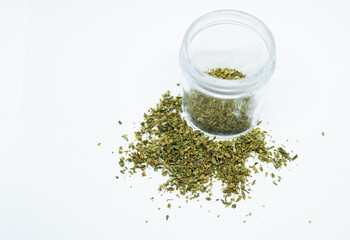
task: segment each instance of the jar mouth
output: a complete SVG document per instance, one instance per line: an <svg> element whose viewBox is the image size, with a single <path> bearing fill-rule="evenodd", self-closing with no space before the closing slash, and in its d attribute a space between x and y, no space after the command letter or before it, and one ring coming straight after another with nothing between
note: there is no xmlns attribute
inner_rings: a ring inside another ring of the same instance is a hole
<svg viewBox="0 0 350 240"><path fill-rule="evenodd" d="M224 95L229 98L234 98L241 97L253 94L265 85L270 78L275 68L275 43L272 33L264 23L255 17L245 12L234 10L219 10L205 14L192 23L185 34L180 51L180 65L184 75L189 81L194 86L201 91L209 95L216 97ZM193 39L201 32L207 28L225 24L230 24L240 26L253 32L262 39L266 47L268 58L265 64L251 75L244 78L230 81L211 76L200 70L191 60L189 53L189 46Z"/></svg>

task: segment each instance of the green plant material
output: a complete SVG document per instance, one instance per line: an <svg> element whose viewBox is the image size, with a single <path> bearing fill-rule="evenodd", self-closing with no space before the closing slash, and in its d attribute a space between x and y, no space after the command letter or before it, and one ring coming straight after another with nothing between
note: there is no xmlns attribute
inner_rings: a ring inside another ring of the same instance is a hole
<svg viewBox="0 0 350 240"><path fill-rule="evenodd" d="M169 218L169 215L166 215L166 220L170 219Z"/></svg>
<svg viewBox="0 0 350 240"><path fill-rule="evenodd" d="M324 132L322 132L322 136L325 136Z"/></svg>
<svg viewBox="0 0 350 240"><path fill-rule="evenodd" d="M120 121L118 121L119 125L122 125L122 122Z"/></svg>
<svg viewBox="0 0 350 240"><path fill-rule="evenodd" d="M123 152L123 147L121 145L119 148L119 154L122 154Z"/></svg>
<svg viewBox="0 0 350 240"><path fill-rule="evenodd" d="M216 77L222 79L228 79L232 80L244 78L246 77L246 75L242 73L235 69L223 68L218 68L214 69L209 70L211 71L204 72L214 77Z"/></svg>
<svg viewBox="0 0 350 240"><path fill-rule="evenodd" d="M204 131L216 135L234 135L246 131L252 127L253 111L254 104L252 96L233 99L215 98L193 89L184 93L184 109L195 126ZM231 81L241 79L247 77L244 74L234 69L223 68L217 68L204 73L206 73L217 78L229 80Z"/></svg>
<svg viewBox="0 0 350 240"><path fill-rule="evenodd" d="M222 200L223 205L235 207L235 203L245 199L250 192L252 185L250 179L255 170L253 170L257 162L274 165L278 169L285 163L293 160L283 148L268 147L266 140L266 132L257 127L246 134L231 140L219 141L210 138L201 131L193 130L182 116L182 97L178 96L174 97L168 92L162 98L156 108L151 108L144 115L144 120L141 124L141 129L135 133L135 139L133 147L123 151L127 156L120 161L120 166L124 168L124 161L129 163L129 173L133 174L139 169L143 171L148 166L168 178L159 187L159 191L171 192L175 191L189 199L199 198L200 193L212 194L213 182L222 182ZM253 165L248 163L250 158L255 158Z"/></svg>
<svg viewBox="0 0 350 240"><path fill-rule="evenodd" d="M122 157L119 162L119 165L122 167L126 166L125 165L124 158Z"/></svg>
<svg viewBox="0 0 350 240"><path fill-rule="evenodd" d="M128 136L127 134L123 134L122 137L127 141L129 141Z"/></svg>
<svg viewBox="0 0 350 240"><path fill-rule="evenodd" d="M98 143L97 146L101 146L101 143Z"/></svg>

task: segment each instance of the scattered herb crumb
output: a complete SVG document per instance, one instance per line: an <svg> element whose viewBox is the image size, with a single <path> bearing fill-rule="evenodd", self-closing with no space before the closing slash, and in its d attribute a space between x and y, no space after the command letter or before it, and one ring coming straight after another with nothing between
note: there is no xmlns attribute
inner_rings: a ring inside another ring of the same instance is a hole
<svg viewBox="0 0 350 240"><path fill-rule="evenodd" d="M171 208L171 204L169 202L167 206L169 208Z"/></svg>
<svg viewBox="0 0 350 240"><path fill-rule="evenodd" d="M122 125L122 122L120 121L117 122L119 123L117 124Z"/></svg>
<svg viewBox="0 0 350 240"><path fill-rule="evenodd" d="M322 132L322 136L325 136L324 132Z"/></svg>
<svg viewBox="0 0 350 240"><path fill-rule="evenodd" d="M97 146L101 146L101 143L98 143Z"/></svg>
<svg viewBox="0 0 350 240"><path fill-rule="evenodd" d="M169 215L166 215L166 219L168 222L169 216Z"/></svg>
<svg viewBox="0 0 350 240"><path fill-rule="evenodd" d="M129 141L128 136L127 134L123 134L122 137L127 141Z"/></svg>

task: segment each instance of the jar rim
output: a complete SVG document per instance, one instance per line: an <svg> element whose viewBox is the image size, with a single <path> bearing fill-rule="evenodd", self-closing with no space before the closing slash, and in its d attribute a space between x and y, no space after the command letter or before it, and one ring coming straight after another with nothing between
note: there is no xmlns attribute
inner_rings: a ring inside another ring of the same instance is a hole
<svg viewBox="0 0 350 240"><path fill-rule="evenodd" d="M272 34L268 27L260 20L252 15L238 10L218 10L216 11L210 12L200 17L191 24L185 33L180 51L180 65L184 74L190 81L194 85L204 92L210 95L214 95L218 96L223 95L234 95L234 97L241 97L247 95L251 95L265 85L270 78L275 68L275 42ZM264 66L252 75L242 79L237 79L233 81L229 81L211 76L201 71L192 63L188 53L189 45L194 37L199 33L209 27L223 24L233 24L240 25L258 34L265 44L267 48L268 55L268 59ZM206 25L202 26L200 25L207 21Z"/></svg>

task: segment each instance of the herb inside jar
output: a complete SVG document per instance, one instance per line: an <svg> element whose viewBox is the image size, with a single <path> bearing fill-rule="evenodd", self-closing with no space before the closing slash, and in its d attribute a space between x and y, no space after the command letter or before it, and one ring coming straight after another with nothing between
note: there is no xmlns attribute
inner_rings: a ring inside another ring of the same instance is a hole
<svg viewBox="0 0 350 240"><path fill-rule="evenodd" d="M239 134L248 130L252 127L253 111L253 99L251 96L233 99L216 98L205 94L197 90L193 89L184 93L184 106L189 117L194 125L200 129L210 134L217 135L234 135ZM216 68L206 72L205 73L218 78L230 81L241 79L247 76L235 69L223 68Z"/></svg>

